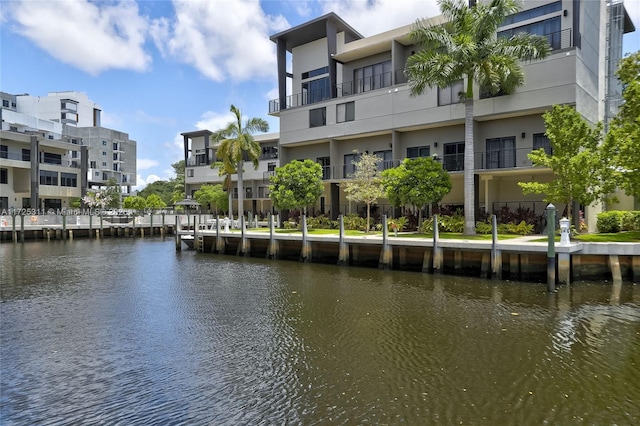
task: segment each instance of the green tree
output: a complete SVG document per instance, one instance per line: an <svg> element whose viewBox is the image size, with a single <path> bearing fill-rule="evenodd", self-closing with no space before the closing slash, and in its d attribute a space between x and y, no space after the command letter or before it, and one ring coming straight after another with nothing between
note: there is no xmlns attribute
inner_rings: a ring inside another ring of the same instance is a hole
<svg viewBox="0 0 640 426"><path fill-rule="evenodd" d="M270 197L274 206L278 209L294 209L298 208L305 211L308 205L315 204L323 192L322 173L322 167L318 164L311 160L307 159L303 161L294 160L280 167L276 168L275 175L271 176Z"/></svg>
<svg viewBox="0 0 640 426"><path fill-rule="evenodd" d="M489 91L492 95L513 93L524 81L524 75L519 60L541 59L548 55L550 48L545 37L520 32L510 38L496 37L496 31L506 17L520 10L514 0L492 0L486 3L479 1L469 8L467 0L440 0L439 5L446 22L441 25L430 25L426 20L417 22L410 34L413 41L424 49L409 57L406 70L412 95L422 94L427 88L440 87L444 88L466 80L466 88L461 95L465 102L464 198L465 234L475 234L474 179L474 149L473 132L474 110L474 82L478 83L482 90Z"/></svg>
<svg viewBox="0 0 640 426"><path fill-rule="evenodd" d="M581 115L572 106L557 105L551 110L542 115L546 126L546 134L550 142L552 153L548 153L543 149L534 150L527 156L532 160L534 167L546 167L551 169L555 176L554 180L545 183L537 182L517 182L525 194L535 193L540 194L545 194L545 201L553 203L567 203L568 217L572 216L571 207L572 201L578 201L587 206L612 190L610 184L603 176L607 169L603 164L603 160L599 147L602 137L602 126L599 122L595 127L591 127Z"/></svg>
<svg viewBox="0 0 640 426"><path fill-rule="evenodd" d="M408 204L412 205L419 210L419 223L422 223L422 210L430 204L440 202L444 196L450 192L452 185L450 175L442 168L441 164L428 157L405 159L399 166L382 172L383 184L388 199L393 206L398 207Z"/></svg>
<svg viewBox="0 0 640 426"><path fill-rule="evenodd" d="M212 205L210 206L215 206L216 213L218 209L225 211L228 209L228 201L227 194L224 190L221 184L213 185L203 184L194 194L195 200L203 206Z"/></svg>
<svg viewBox="0 0 640 426"><path fill-rule="evenodd" d="M109 208L119 208L121 203L121 188L114 178L110 178L107 182L105 187L103 189L104 192L109 195L109 201L106 207Z"/></svg>
<svg viewBox="0 0 640 426"><path fill-rule="evenodd" d="M613 120L606 136L603 149L605 153L604 158L610 159L610 164L616 181L626 194L640 198L640 50L622 59L617 73L618 77L623 84L623 101L618 114Z"/></svg>
<svg viewBox="0 0 640 426"><path fill-rule="evenodd" d="M131 196L124 198L123 203L123 207L126 209L138 210L142 210L146 208L147 204L146 199L139 195L137 196Z"/></svg>
<svg viewBox="0 0 640 426"><path fill-rule="evenodd" d="M355 166L355 170L351 177L352 179L342 186L349 200L366 203L367 209L366 233L370 228L370 206L385 194L383 186L381 173L379 169L379 165L383 158L373 154L364 153L359 155L359 159L351 162Z"/></svg>
<svg viewBox="0 0 640 426"><path fill-rule="evenodd" d="M159 180L146 185L142 190L138 191L138 196L146 198L153 194L158 195L163 202L168 205L173 203L173 196L175 191L176 183L172 180ZM184 186L181 187L184 189Z"/></svg>
<svg viewBox="0 0 640 426"><path fill-rule="evenodd" d="M180 160L170 165L174 170L176 177L172 180L174 188L173 189L173 194L171 202L176 202L185 199L185 160Z"/></svg>
<svg viewBox="0 0 640 426"><path fill-rule="evenodd" d="M261 151L260 144L253 138L253 133L258 132L266 132L270 129L267 121L261 118L249 118L243 123L241 111L236 106L231 105L230 110L236 119L229 123L226 128L219 131L212 137L216 141L220 140L220 144L217 151L217 157L222 161L224 170L228 173L233 169L238 176L237 182L238 188L238 217L244 216L243 205L244 190L243 181L243 167L245 158L253 162L254 168L258 168Z"/></svg>
<svg viewBox="0 0 640 426"><path fill-rule="evenodd" d="M161 198L158 194L152 194L147 197L146 198L146 207L154 210L161 209L165 208L167 205Z"/></svg>

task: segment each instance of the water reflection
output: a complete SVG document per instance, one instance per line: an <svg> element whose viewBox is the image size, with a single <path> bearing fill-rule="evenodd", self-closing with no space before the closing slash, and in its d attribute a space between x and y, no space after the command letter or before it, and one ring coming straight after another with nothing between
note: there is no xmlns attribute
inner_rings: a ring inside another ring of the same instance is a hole
<svg viewBox="0 0 640 426"><path fill-rule="evenodd" d="M636 401L640 399L640 310L637 287L582 283L547 294L545 285L501 282L425 274L213 255L174 251L173 242L158 239L114 240L14 244L0 244L1 356L0 418L3 424L137 423L154 424L315 424L410 423L536 424L546 423L631 424L640 414Z"/></svg>

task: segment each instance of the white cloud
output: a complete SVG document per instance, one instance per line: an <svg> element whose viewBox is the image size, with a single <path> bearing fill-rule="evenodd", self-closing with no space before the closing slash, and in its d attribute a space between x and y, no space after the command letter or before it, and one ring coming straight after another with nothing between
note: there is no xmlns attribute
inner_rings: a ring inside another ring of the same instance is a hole
<svg viewBox="0 0 640 426"><path fill-rule="evenodd" d="M141 176L143 175L137 174L136 181L136 185L132 188L134 191L138 191L145 188L147 185L159 180L163 180L158 176L154 174L152 174L148 175L146 179Z"/></svg>
<svg viewBox="0 0 640 426"><path fill-rule="evenodd" d="M379 0L373 1L351 0L330 0L321 2L323 13L334 12L353 28L364 36L369 36L381 33L399 27L415 23L417 19L436 16L441 14L436 0Z"/></svg>
<svg viewBox="0 0 640 426"><path fill-rule="evenodd" d="M158 161L151 159L137 159L137 170L143 170L150 169L150 168L158 166Z"/></svg>
<svg viewBox="0 0 640 426"><path fill-rule="evenodd" d="M3 4L11 8L7 13L14 21L15 31L29 39L56 59L94 75L110 69L128 69L138 71L147 71L152 58L144 51L144 44L148 29L148 20L138 14L138 7L136 2L91 2L83 0L37 1L22 0Z"/></svg>
<svg viewBox="0 0 640 426"><path fill-rule="evenodd" d="M259 2L252 1L228 0L223 2L203 1L174 2L176 13L175 22L171 22L166 19L156 21L152 26L151 33L158 47L163 54L192 65L206 77L218 82L228 79L242 81L258 78L272 78L276 72L275 46L269 39L269 35L290 27L285 18L280 15L273 17L264 14Z"/></svg>
<svg viewBox="0 0 640 426"><path fill-rule="evenodd" d="M236 118L230 112L220 113L216 112L208 111L202 115L201 120L195 123L198 130L210 130L214 131L225 128L231 122Z"/></svg>

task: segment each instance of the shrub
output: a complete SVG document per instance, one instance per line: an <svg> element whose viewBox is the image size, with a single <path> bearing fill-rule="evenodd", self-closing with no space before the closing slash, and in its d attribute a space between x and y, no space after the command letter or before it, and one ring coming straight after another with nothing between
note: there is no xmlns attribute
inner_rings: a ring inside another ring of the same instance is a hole
<svg viewBox="0 0 640 426"><path fill-rule="evenodd" d="M339 225L338 221L334 221L327 217L322 215L319 216L307 218L307 224L308 228L319 229L337 229Z"/></svg>
<svg viewBox="0 0 640 426"><path fill-rule="evenodd" d="M597 225L599 232L604 233L615 233L620 232L621 219L623 212L619 211L607 211L601 213L597 215Z"/></svg>
<svg viewBox="0 0 640 426"><path fill-rule="evenodd" d="M431 218L424 220L420 228L420 232L424 234L432 233L434 229L433 224L434 220L432 216Z"/></svg>
<svg viewBox="0 0 640 426"><path fill-rule="evenodd" d="M461 210L456 210L455 214L451 216L443 216L439 217L439 230L456 233L460 233L464 232L464 228L465 222L464 217Z"/></svg>
<svg viewBox="0 0 640 426"><path fill-rule="evenodd" d="M640 231L640 211L626 211L621 215L621 219L620 226L622 231Z"/></svg>
<svg viewBox="0 0 640 426"><path fill-rule="evenodd" d="M345 230L357 230L366 231L366 219L361 217L357 214L351 214L347 215L343 217L343 221Z"/></svg>
<svg viewBox="0 0 640 426"><path fill-rule="evenodd" d="M388 230L394 232L400 232L406 229L407 225L409 221L407 217L403 216L394 219L390 219L387 221L388 225Z"/></svg>
<svg viewBox="0 0 640 426"><path fill-rule="evenodd" d="M479 234L491 234L492 232L492 227L491 223L485 222L476 222L476 232Z"/></svg>

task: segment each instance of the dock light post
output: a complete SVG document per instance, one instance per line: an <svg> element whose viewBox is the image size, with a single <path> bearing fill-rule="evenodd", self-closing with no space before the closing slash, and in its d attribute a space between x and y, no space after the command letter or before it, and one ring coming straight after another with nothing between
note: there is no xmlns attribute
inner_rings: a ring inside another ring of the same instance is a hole
<svg viewBox="0 0 640 426"><path fill-rule="evenodd" d="M547 256L548 260L547 265L547 291L550 293L555 292L556 270L555 247L555 227L556 209L553 204L549 204L546 208L548 238L548 247Z"/></svg>

